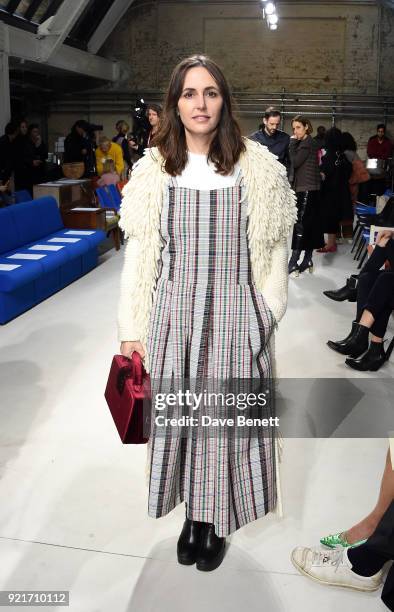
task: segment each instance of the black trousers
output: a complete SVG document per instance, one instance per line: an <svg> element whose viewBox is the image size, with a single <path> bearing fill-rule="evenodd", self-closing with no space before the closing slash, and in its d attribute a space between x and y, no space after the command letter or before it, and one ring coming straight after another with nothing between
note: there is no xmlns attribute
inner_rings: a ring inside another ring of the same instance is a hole
<svg viewBox="0 0 394 612"><path fill-rule="evenodd" d="M384 271L364 269L359 276L357 290L357 314L356 321L360 320L363 310L367 309L373 316L375 320L370 332L379 338L383 338L386 332L390 316L394 308L394 271Z"/></svg>
<svg viewBox="0 0 394 612"><path fill-rule="evenodd" d="M392 502L372 536L368 539L366 543L356 548L350 549L349 557L356 570L358 559L363 564L366 558L372 561L377 560L379 566L382 567L386 561L394 560L394 502ZM382 600L390 610L394 611L394 564L388 572L382 593Z"/></svg>
<svg viewBox="0 0 394 612"><path fill-rule="evenodd" d="M294 226L291 249L297 251L307 250L311 251L324 246L324 236L322 228L320 191L307 191L305 192L297 192L297 220Z"/></svg>

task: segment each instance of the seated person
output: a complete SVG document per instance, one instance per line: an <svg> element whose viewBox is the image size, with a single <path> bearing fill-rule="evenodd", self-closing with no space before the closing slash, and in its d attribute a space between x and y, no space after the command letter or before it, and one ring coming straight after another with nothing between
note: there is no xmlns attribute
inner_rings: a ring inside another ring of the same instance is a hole
<svg viewBox="0 0 394 612"><path fill-rule="evenodd" d="M378 234L375 248L370 258L363 268L358 279L357 302L357 314L350 333L345 339L337 341L328 341L327 345L332 349L344 355L351 355L345 362L348 366L361 371L377 371L389 358L394 346L394 338L385 352L383 342L390 316L394 308L394 232L386 229ZM391 270L380 270L387 259L390 264ZM371 341L368 348L369 332L372 334ZM362 355L361 359L356 359Z"/></svg>
<svg viewBox="0 0 394 612"><path fill-rule="evenodd" d="M103 165L103 174L97 182L97 186L101 187L109 185L115 185L119 183L120 179L119 175L115 171L115 162L111 159L106 159Z"/></svg>
<svg viewBox="0 0 394 612"><path fill-rule="evenodd" d="M357 286L359 275L357 274L353 274L346 280L346 284L338 290L326 290L322 293L327 297L335 301L343 301L347 300L350 302L357 302ZM383 209L379 214L370 216L370 223L380 226L390 227L394 226L394 197L390 197L387 201Z"/></svg>
<svg viewBox="0 0 394 612"><path fill-rule="evenodd" d="M98 175L101 176L103 173L104 167L104 163L106 160L111 159L114 161L115 169L116 173L121 176L124 170L124 166L123 153L122 148L117 144L110 141L106 136L102 136L99 140L99 145L96 150L96 167Z"/></svg>
<svg viewBox="0 0 394 612"><path fill-rule="evenodd" d="M314 549L305 547L298 547L293 550L291 557L293 565L304 575L322 584L347 588L367 592L376 590L380 587L383 577L383 568L386 562L394 559L394 502L391 495L391 500L384 511L378 523L366 541L352 547L344 548L345 544L331 550ZM390 610L394 610L394 566L391 566L387 575L381 596L382 600ZM391 464L389 470L393 472Z"/></svg>

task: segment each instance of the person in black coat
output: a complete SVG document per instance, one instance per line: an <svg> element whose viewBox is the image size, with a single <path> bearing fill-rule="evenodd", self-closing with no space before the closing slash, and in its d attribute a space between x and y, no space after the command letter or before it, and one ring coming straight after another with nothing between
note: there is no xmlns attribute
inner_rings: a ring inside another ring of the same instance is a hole
<svg viewBox="0 0 394 612"><path fill-rule="evenodd" d="M14 153L14 142L17 137L19 132L19 128L17 123L11 122L5 126L5 134L0 139L0 184L6 184L9 180L14 170L14 164L15 160Z"/></svg>
<svg viewBox="0 0 394 612"><path fill-rule="evenodd" d="M311 136L313 129L309 119L298 114L292 121L293 135L290 140L289 152L291 165L289 175L289 180L296 194L297 200L297 221L294 226L291 248L292 254L288 266L289 275L296 276L307 270L311 273L313 269L313 250L325 245L321 221L320 187L321 181L318 163L318 148ZM298 263L303 250L304 256L302 262Z"/></svg>
<svg viewBox="0 0 394 612"><path fill-rule="evenodd" d="M27 139L23 155L24 179L24 184L23 188L28 190L33 196L33 186L45 181L46 173L46 162L48 155L48 150L47 145L43 142L38 124L31 124L28 129Z"/></svg>
<svg viewBox="0 0 394 612"><path fill-rule="evenodd" d="M335 252L337 250L336 237L341 221L353 219L353 214L350 190L349 180L352 173L352 165L344 154L342 146L342 134L340 130L334 127L328 130L325 137L325 148L326 152L321 161L320 170L322 177L321 195L323 220L323 229L327 236L327 244L322 248L317 250L321 253Z"/></svg>
<svg viewBox="0 0 394 612"><path fill-rule="evenodd" d="M14 174L14 178L15 192L25 188L25 182L24 153L28 140L28 123L26 119L23 118L18 121L18 134L13 143Z"/></svg>
<svg viewBox="0 0 394 612"><path fill-rule="evenodd" d="M376 245L372 254L368 261L362 269L358 280L357 293L357 310L356 319L349 334L344 340L336 341L328 341L328 347L344 355L350 355L345 362L348 366L360 371L377 371L389 359L394 346L394 338L385 352L384 348L384 337L387 329L390 316L394 309L394 232L390 230L385 230L378 234ZM391 270L380 270L387 260L390 264ZM371 343L367 343L371 332ZM362 355L361 359L356 359Z"/></svg>
<svg viewBox="0 0 394 612"><path fill-rule="evenodd" d="M251 134L249 138L267 147L269 151L275 155L278 159L286 168L289 173L290 165L289 150L290 138L288 134L279 129L281 122L281 113L273 107L268 107L263 116L263 123L259 126L259 130Z"/></svg>
<svg viewBox="0 0 394 612"><path fill-rule="evenodd" d="M95 151L90 133L90 124L84 120L78 120L73 126L70 133L66 138L64 144L64 163L83 162L85 166L85 175L90 175L95 173Z"/></svg>

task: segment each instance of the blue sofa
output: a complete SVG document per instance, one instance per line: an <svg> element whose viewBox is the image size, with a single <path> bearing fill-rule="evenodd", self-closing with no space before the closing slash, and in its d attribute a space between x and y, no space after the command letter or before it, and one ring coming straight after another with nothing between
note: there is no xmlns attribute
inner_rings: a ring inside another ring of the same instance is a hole
<svg viewBox="0 0 394 612"><path fill-rule="evenodd" d="M0 209L0 325L5 323L30 308L88 272L97 265L98 256L97 245L105 239L105 232L98 230L74 230L65 228L55 199L50 196Z"/></svg>

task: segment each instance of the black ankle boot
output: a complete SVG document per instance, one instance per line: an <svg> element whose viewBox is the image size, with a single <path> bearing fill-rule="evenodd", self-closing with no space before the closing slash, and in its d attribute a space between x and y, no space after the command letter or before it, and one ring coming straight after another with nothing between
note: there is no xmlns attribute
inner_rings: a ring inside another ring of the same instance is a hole
<svg viewBox="0 0 394 612"><path fill-rule="evenodd" d="M357 322L353 320L351 330L347 336L342 340L334 341L328 341L327 344L329 347L338 352L340 352L339 348L345 345L347 345L348 341L352 338L356 331L357 327Z"/></svg>
<svg viewBox="0 0 394 612"><path fill-rule="evenodd" d="M394 340L393 338L386 352L384 349L383 342L379 343L371 341L367 351L360 359L346 358L345 363L352 368L359 371L378 371L383 364L389 359L394 346Z"/></svg>
<svg viewBox="0 0 394 612"><path fill-rule="evenodd" d="M310 274L314 273L313 272L313 262L311 258L309 257L305 257L302 262L299 266L299 273L302 273L306 271L307 269Z"/></svg>
<svg viewBox="0 0 394 612"><path fill-rule="evenodd" d="M341 354L350 356L356 358L363 354L368 349L368 342L369 328L366 327L354 321L352 325L352 330L348 337L340 341L328 341L327 344L330 348Z"/></svg>
<svg viewBox="0 0 394 612"><path fill-rule="evenodd" d="M329 298L336 301L343 301L347 300L350 302L356 302L357 298L357 278L352 276L346 280L346 285L338 290L334 291L331 290L323 291L323 294Z"/></svg>
<svg viewBox="0 0 394 612"><path fill-rule="evenodd" d="M212 571L219 567L224 557L225 549L225 538L216 536L213 524L206 523L201 540L201 546L197 557L196 564L197 569L201 571Z"/></svg>
<svg viewBox="0 0 394 612"><path fill-rule="evenodd" d="M196 561L199 552L203 531L204 523L190 520L191 519L186 518L177 545L177 555L179 563L185 565L193 565Z"/></svg>
<svg viewBox="0 0 394 612"><path fill-rule="evenodd" d="M292 253L291 257L288 264L288 274L291 275L298 276L299 273L298 270L299 269L298 262L301 252L302 251L297 250L293 250Z"/></svg>

